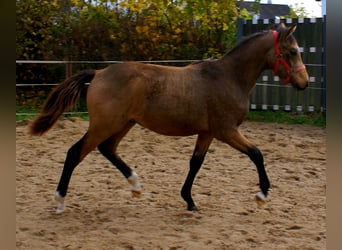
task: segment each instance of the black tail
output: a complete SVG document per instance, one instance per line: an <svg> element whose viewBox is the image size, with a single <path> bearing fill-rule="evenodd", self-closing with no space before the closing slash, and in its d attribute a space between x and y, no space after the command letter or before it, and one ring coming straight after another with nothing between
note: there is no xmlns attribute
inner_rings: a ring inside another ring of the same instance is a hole
<svg viewBox="0 0 342 250"><path fill-rule="evenodd" d="M82 71L72 76L61 83L51 92L44 103L42 112L39 115L30 125L30 134L35 135L41 135L51 128L62 114L64 111L68 111L75 105L79 98L83 87L85 83L90 83L93 78L94 78L96 71L91 69Z"/></svg>

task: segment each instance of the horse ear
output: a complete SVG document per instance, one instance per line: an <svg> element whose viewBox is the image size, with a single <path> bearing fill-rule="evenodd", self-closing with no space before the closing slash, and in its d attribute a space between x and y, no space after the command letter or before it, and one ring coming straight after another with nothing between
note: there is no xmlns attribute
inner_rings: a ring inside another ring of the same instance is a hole
<svg viewBox="0 0 342 250"><path fill-rule="evenodd" d="M286 29L286 27L284 23L282 21L278 26L278 28L282 28Z"/></svg>
<svg viewBox="0 0 342 250"><path fill-rule="evenodd" d="M286 30L284 35L285 39L289 39L287 38L294 33L297 27L297 25L295 24L293 25Z"/></svg>

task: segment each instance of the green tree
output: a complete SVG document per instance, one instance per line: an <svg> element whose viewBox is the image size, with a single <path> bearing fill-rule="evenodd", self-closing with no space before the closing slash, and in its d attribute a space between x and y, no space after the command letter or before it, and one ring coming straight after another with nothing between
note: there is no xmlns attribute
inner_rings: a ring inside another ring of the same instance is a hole
<svg viewBox="0 0 342 250"><path fill-rule="evenodd" d="M137 48L143 52L139 54L146 60L151 59L193 58L204 57L209 55L218 56L235 42L235 20L237 16L235 1L231 0L215 0L165 1L163 0L155 1L129 0L119 4L127 13L126 18L128 18L126 35L127 33L136 38L135 43L127 39L122 48L123 52L129 51L132 52L132 47Z"/></svg>
<svg viewBox="0 0 342 250"><path fill-rule="evenodd" d="M44 59L46 50L45 48L50 46L48 45L55 40L53 36L49 29L53 24L53 20L51 17L57 15L57 10L54 4L51 4L50 1L44 0L33 1L29 0L17 0L16 3L16 57L22 59Z"/></svg>
<svg viewBox="0 0 342 250"><path fill-rule="evenodd" d="M261 1L262 0L255 0L253 4L252 5L251 9L254 14L258 15L260 14L260 10L261 6L260 7Z"/></svg>
<svg viewBox="0 0 342 250"><path fill-rule="evenodd" d="M303 3L300 4L296 3L295 3L294 7L292 4L290 7L290 13L288 17L291 18L304 18L309 16L309 14L306 9Z"/></svg>
<svg viewBox="0 0 342 250"><path fill-rule="evenodd" d="M54 20L52 17L57 16L58 10L54 2L45 0L39 0L35 1L29 0L16 0L16 59L25 60L44 60L48 59L53 50L50 46L56 42L55 35L50 29L54 24ZM16 75L17 83L28 83L45 82L47 73L47 65L24 64L22 65L16 65L17 73Z"/></svg>
<svg viewBox="0 0 342 250"><path fill-rule="evenodd" d="M113 0L109 1L101 0L16 0L17 19L16 58L23 60L27 59L42 60L141 60L178 59L200 59L211 56L216 57L220 56L235 43L237 10L236 9L235 0L175 0L171 1L163 0L129 0L125 1ZM17 65L17 78L20 83L35 82L39 83L46 82L50 83L64 78L65 74L60 73L65 69L59 65ZM73 65L75 70L79 66ZM86 65L94 67L98 65ZM49 66L49 70L43 70Z"/></svg>

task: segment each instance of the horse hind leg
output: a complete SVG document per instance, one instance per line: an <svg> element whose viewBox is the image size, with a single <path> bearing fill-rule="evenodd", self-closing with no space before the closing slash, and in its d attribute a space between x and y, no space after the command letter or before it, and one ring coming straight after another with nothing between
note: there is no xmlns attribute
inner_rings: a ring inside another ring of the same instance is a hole
<svg viewBox="0 0 342 250"><path fill-rule="evenodd" d="M83 137L68 150L62 173L57 187L56 192L55 199L57 203L57 208L56 213L63 213L65 205L64 202L72 174L75 168L84 158L84 157L96 147L100 138L95 135L93 136L87 132Z"/></svg>
<svg viewBox="0 0 342 250"><path fill-rule="evenodd" d="M117 155L116 150L117 147L119 143L122 139L127 133L127 132L135 125L130 123L120 132L110 137L101 143L98 147L99 151L126 177L128 181L131 185L132 196L135 197L140 197L141 195L141 187L140 183L138 179L138 175Z"/></svg>

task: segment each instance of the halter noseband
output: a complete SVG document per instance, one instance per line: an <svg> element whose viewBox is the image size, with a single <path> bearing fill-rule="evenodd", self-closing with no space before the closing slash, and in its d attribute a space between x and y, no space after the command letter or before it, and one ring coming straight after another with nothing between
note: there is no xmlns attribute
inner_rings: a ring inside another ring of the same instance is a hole
<svg viewBox="0 0 342 250"><path fill-rule="evenodd" d="M274 30L273 33L274 42L274 46L277 58L276 58L273 69L274 75L277 75L278 74L279 64L283 64L282 65L285 69L287 73L287 77L285 79L281 79L283 80L285 84L288 84L290 80L291 76L291 73L295 73L305 69L306 68L304 64L294 68L291 68L288 63L287 63L283 57L283 56L280 51L279 44L277 37L278 37L278 32Z"/></svg>

